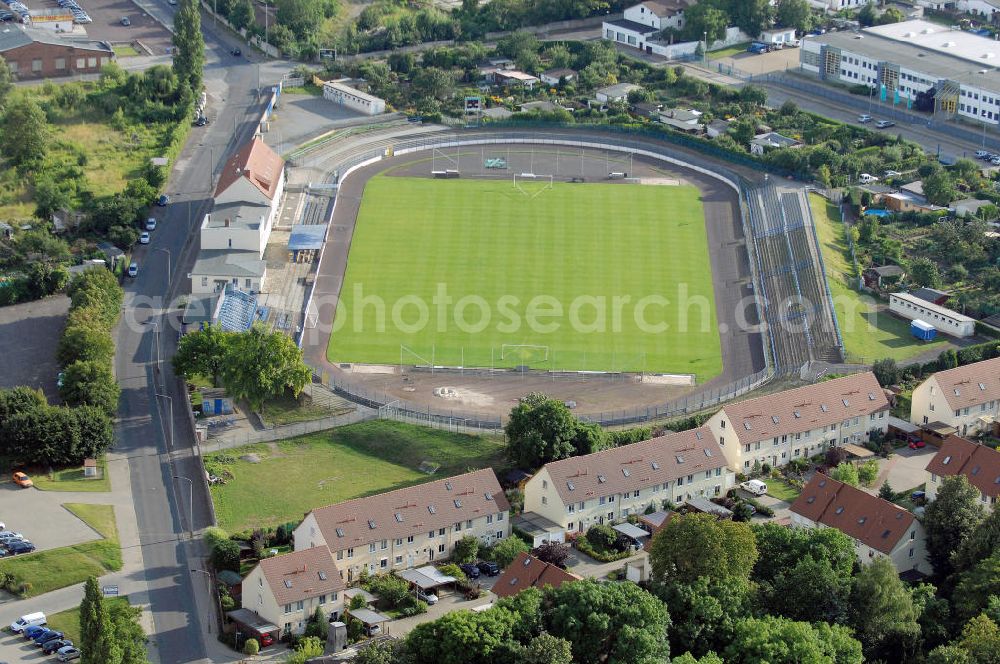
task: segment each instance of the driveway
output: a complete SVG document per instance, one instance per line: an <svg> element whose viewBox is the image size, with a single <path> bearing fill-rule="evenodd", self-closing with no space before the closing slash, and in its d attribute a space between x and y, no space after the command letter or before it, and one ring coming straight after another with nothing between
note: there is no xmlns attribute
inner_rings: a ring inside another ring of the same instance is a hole
<svg viewBox="0 0 1000 664"><path fill-rule="evenodd" d="M100 535L63 506L64 503L85 502L99 502L100 497L109 495L91 492L81 493L50 491L41 491L35 488L21 489L10 481L0 484L0 518L6 525L7 529L22 533L40 550L62 547L98 539Z"/></svg>
<svg viewBox="0 0 1000 664"><path fill-rule="evenodd" d="M922 449L912 450L906 447L897 449L890 459L878 459L880 471L878 478L867 491L876 494L884 482L888 481L890 485L896 492L909 491L926 482L925 468L937 451L936 447L928 446Z"/></svg>
<svg viewBox="0 0 1000 664"><path fill-rule="evenodd" d="M268 143L280 154L290 151L298 145L318 136L342 124L347 120L357 120L367 117L320 96L300 93L296 88L285 88L274 114L269 122L266 138Z"/></svg>
<svg viewBox="0 0 1000 664"><path fill-rule="evenodd" d="M17 351L0 353L0 387L5 388L23 385L42 389L49 401L58 401L56 348L63 329L70 302L68 296L58 295L39 300L0 308L0 346Z"/></svg>
<svg viewBox="0 0 1000 664"><path fill-rule="evenodd" d="M462 593L450 593L452 594L439 595L440 599L435 605L429 607L426 613L411 617L395 620L388 623L387 628L387 634L396 638L402 638L420 624L432 621L450 612L465 609L472 609L477 607L491 604L496 600L496 596L490 593L483 597L473 600L467 600Z"/></svg>

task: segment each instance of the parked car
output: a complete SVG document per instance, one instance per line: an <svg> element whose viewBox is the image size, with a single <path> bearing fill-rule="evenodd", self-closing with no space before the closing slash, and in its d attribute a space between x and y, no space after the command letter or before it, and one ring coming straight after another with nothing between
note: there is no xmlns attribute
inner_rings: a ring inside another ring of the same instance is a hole
<svg viewBox="0 0 1000 664"><path fill-rule="evenodd" d="M975 153L976 158L983 159L987 158L989 154L989 152L985 150L977 150Z"/></svg>
<svg viewBox="0 0 1000 664"><path fill-rule="evenodd" d="M437 603L438 599L437 595L432 592L427 592L421 589L417 589L416 596L421 600L425 602L429 605L433 605Z"/></svg>
<svg viewBox="0 0 1000 664"><path fill-rule="evenodd" d="M767 493L767 484L762 481L754 479L741 483L740 488L752 494L752 495L761 496Z"/></svg>
<svg viewBox="0 0 1000 664"><path fill-rule="evenodd" d="M79 659L81 654L80 650L74 646L67 646L57 651L58 655L57 656L58 661L62 662L66 662Z"/></svg>
<svg viewBox="0 0 1000 664"><path fill-rule="evenodd" d="M59 631L50 630L39 635L33 640L35 646L41 648L48 642L61 639L64 637L64 633Z"/></svg>
<svg viewBox="0 0 1000 664"><path fill-rule="evenodd" d="M480 575L480 571L476 565L472 563L463 563L459 566L468 579L478 579Z"/></svg>
<svg viewBox="0 0 1000 664"><path fill-rule="evenodd" d="M36 636L41 633L47 630L47 628L44 624L37 624L29 626L23 629L21 633L24 639L28 640L32 640Z"/></svg>
<svg viewBox="0 0 1000 664"><path fill-rule="evenodd" d="M13 473L12 478L15 484L23 488L29 488L33 486L33 483L29 476L22 472L18 471Z"/></svg>
<svg viewBox="0 0 1000 664"><path fill-rule="evenodd" d="M42 650L43 654L48 655L52 654L64 647L71 646L74 644L70 639L63 638L59 639L55 639L47 642L43 645Z"/></svg>
<svg viewBox="0 0 1000 664"><path fill-rule="evenodd" d="M146 231L151 231L155 230L157 224L156 219L151 217L146 220L145 227Z"/></svg>
<svg viewBox="0 0 1000 664"><path fill-rule="evenodd" d="M18 542L8 546L8 551L12 554L16 555L34 552L36 548L34 544L25 540L24 542Z"/></svg>
<svg viewBox="0 0 1000 664"><path fill-rule="evenodd" d="M208 121L205 115L199 115L195 122L195 126L200 127L207 125Z"/></svg>
<svg viewBox="0 0 1000 664"><path fill-rule="evenodd" d="M926 499L926 495L925 491L918 491L911 492L911 500L915 503L924 501Z"/></svg>
<svg viewBox="0 0 1000 664"><path fill-rule="evenodd" d="M130 263L127 272L128 276L133 278L137 276L138 270L138 264L134 261Z"/></svg>
<svg viewBox="0 0 1000 664"><path fill-rule="evenodd" d="M924 448L926 445L924 441L919 439L917 440L911 440L908 445L909 449L915 449L913 450Z"/></svg>
<svg viewBox="0 0 1000 664"><path fill-rule="evenodd" d="M165 207L169 202L169 197L165 193L159 196L157 201L157 205L161 207Z"/></svg>
<svg viewBox="0 0 1000 664"><path fill-rule="evenodd" d="M131 25L131 22L128 16L122 16L120 20L121 25L126 27Z"/></svg>
<svg viewBox="0 0 1000 664"><path fill-rule="evenodd" d="M496 576L500 574L500 569L496 562L488 561L480 561L477 565L477 567L481 573L490 576Z"/></svg>
<svg viewBox="0 0 1000 664"><path fill-rule="evenodd" d="M42 627L47 623L45 613L41 612L34 612L22 616L10 624L11 631L15 633L21 633L27 629L35 627Z"/></svg>
<svg viewBox="0 0 1000 664"><path fill-rule="evenodd" d="M872 121L873 119L871 115L867 114L863 114L858 117L858 122L861 123L868 123Z"/></svg>
<svg viewBox="0 0 1000 664"><path fill-rule="evenodd" d="M151 239L149 232L143 232L139 235L139 244L149 244Z"/></svg>
<svg viewBox="0 0 1000 664"><path fill-rule="evenodd" d="M901 172L893 170L886 170L883 175L887 178L898 177L902 175Z"/></svg>
<svg viewBox="0 0 1000 664"><path fill-rule="evenodd" d="M13 531L3 530L5 531L0 531L0 543L10 540L23 539L23 537L21 533Z"/></svg>
<svg viewBox="0 0 1000 664"><path fill-rule="evenodd" d="M875 125L877 129L883 129L895 126L895 122L887 120L879 120Z"/></svg>
<svg viewBox="0 0 1000 664"><path fill-rule="evenodd" d="M265 633L260 636L259 643L261 648L267 647L273 645L275 641L273 637L270 633Z"/></svg>
<svg viewBox="0 0 1000 664"><path fill-rule="evenodd" d="M231 49L231 54L236 57L238 57L242 55L242 50L238 47Z"/></svg>

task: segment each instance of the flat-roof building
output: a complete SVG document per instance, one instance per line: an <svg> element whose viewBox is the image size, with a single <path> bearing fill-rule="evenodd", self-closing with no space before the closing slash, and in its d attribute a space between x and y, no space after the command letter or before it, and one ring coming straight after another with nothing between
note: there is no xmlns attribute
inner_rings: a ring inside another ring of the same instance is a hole
<svg viewBox="0 0 1000 664"><path fill-rule="evenodd" d="M978 35L921 20L912 20L850 32L829 33L804 39L800 53L800 68L824 80L853 85L865 85L880 92L885 87L885 102L906 106L920 94L935 88L935 112L1000 124L1000 43Z"/></svg>

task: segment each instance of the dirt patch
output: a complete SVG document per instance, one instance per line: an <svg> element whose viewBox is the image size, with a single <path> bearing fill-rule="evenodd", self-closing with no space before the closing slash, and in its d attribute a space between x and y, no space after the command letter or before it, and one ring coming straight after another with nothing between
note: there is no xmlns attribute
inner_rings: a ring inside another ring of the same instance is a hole
<svg viewBox="0 0 1000 664"><path fill-rule="evenodd" d="M452 401L466 405L488 408L494 404L495 398L482 392L478 392L470 389L448 386L450 387L441 387L433 389L433 394L445 401Z"/></svg>
<svg viewBox="0 0 1000 664"><path fill-rule="evenodd" d="M243 455L238 458L249 463L261 463L261 457L257 454L251 453L249 454Z"/></svg>

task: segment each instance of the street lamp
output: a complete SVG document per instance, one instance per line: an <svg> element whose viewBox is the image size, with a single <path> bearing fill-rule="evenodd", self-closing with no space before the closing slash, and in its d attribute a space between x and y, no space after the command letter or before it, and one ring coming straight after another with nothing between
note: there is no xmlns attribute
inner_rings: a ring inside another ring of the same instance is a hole
<svg viewBox="0 0 1000 664"><path fill-rule="evenodd" d="M154 327L154 343L156 351L156 359L155 368L158 372L160 363L159 340L159 325L157 321L148 320L143 323ZM152 361L152 348L150 354L150 361Z"/></svg>
<svg viewBox="0 0 1000 664"><path fill-rule="evenodd" d="M704 46L703 53L703 62L707 67L707 51L708 47L707 40L707 31L703 31L703 42Z"/></svg>
<svg viewBox="0 0 1000 664"><path fill-rule="evenodd" d="M190 570L191 573L200 573L206 575L207 579L206 579L208 588L207 589L211 592L211 586L212 576L208 571L192 568ZM206 623L207 631L210 635L211 631L212 619L212 614L209 610L208 619Z"/></svg>
<svg viewBox="0 0 1000 664"><path fill-rule="evenodd" d="M183 480L189 482L189 523L190 539L193 539L193 481L189 478L175 475L171 478L178 480Z"/></svg>
<svg viewBox="0 0 1000 664"><path fill-rule="evenodd" d="M167 253L167 264L168 282L167 280L168 288L169 293L169 286L171 282L171 253L168 249L164 248L158 248L154 251L161 251Z"/></svg>
<svg viewBox="0 0 1000 664"><path fill-rule="evenodd" d="M174 429L173 406L172 398L168 395L160 393L156 393L155 396L161 398L167 399L169 406L169 447L172 452L174 445Z"/></svg>

